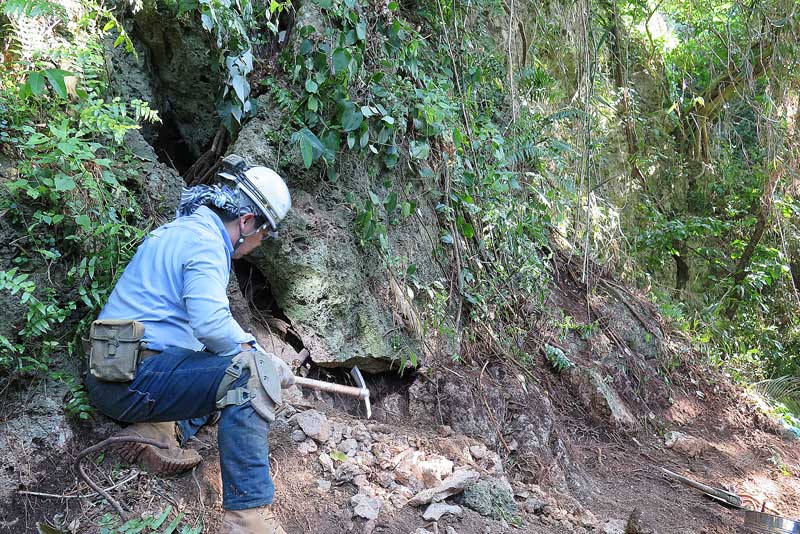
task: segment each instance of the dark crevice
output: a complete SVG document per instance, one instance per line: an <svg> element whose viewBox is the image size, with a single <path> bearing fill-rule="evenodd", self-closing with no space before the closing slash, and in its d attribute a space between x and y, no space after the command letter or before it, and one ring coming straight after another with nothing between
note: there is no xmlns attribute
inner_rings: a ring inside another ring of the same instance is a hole
<svg viewBox="0 0 800 534"><path fill-rule="evenodd" d="M370 393L370 400L372 407L372 420L383 422L396 422L400 419L406 418L409 414L409 389L417 378L417 373L413 370L400 374L395 371L376 373L360 372ZM339 394L333 394L307 389L305 394L316 397L332 407L360 417L366 417L363 400ZM349 369L320 367L308 359L304 366L307 378L311 378L351 386L357 385L351 375Z"/></svg>
<svg viewBox="0 0 800 534"><path fill-rule="evenodd" d="M195 158L190 148L186 142L178 127L175 115L171 110L167 109L161 113L162 122L157 129L157 134L152 144L155 151L160 162L170 167L176 169L181 175L195 162Z"/></svg>
<svg viewBox="0 0 800 534"><path fill-rule="evenodd" d="M271 290L270 284L266 277L254 264L245 259L233 260L233 269L239 283L240 289L255 319L264 323L275 333L299 353L305 347L301 339L292 328L291 320L287 317L278 304Z"/></svg>

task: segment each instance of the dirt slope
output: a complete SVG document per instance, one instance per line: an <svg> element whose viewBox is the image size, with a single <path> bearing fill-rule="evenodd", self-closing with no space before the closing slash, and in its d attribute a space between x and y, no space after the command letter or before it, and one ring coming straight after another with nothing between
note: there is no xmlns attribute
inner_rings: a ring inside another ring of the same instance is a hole
<svg viewBox="0 0 800 534"><path fill-rule="evenodd" d="M800 447L754 407L746 395L720 374L706 370L686 342L661 321L647 300L606 275L597 272L588 292L568 258L558 263L547 314L532 315L526 350L536 358L528 362L471 358L481 347L466 345L464 362L432 362L412 376L370 375L376 414L371 422L359 417L359 408L346 400L296 391L271 431L271 454L277 491L275 510L290 533L417 533L586 532L739 533L744 514L724 507L662 476L660 466L718 487L724 486L748 496L750 507L767 502L783 515L800 519ZM40 389L6 396L4 477L16 484L0 511L0 532L36 532L35 522L47 521L67 532L99 532L98 520L112 508L99 497L73 498L91 492L76 479L71 465L79 450L114 433L117 424L103 419L72 425L59 434L62 444L48 443L46 434L22 443L12 443L21 417L32 416L30 397L64 394ZM203 525L202 532L215 532L221 515L215 427L203 429L191 445L203 454L204 462L193 472L170 479L153 478L119 462L113 453L92 456L91 475L106 487L130 478L111 492L134 517L172 507L172 517L182 511L184 527ZM460 477L469 479L466 490L455 488L444 503L461 508L434 521L422 518L429 505L413 506L408 500ZM560 349L565 360L555 366L552 348ZM341 380L335 372L321 377Z"/></svg>

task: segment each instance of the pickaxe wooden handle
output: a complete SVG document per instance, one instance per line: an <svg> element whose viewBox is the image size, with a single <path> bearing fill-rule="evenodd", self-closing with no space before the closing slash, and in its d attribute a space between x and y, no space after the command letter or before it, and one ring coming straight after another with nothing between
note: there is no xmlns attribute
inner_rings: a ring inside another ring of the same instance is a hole
<svg viewBox="0 0 800 534"><path fill-rule="evenodd" d="M370 393L357 367L354 367L351 374L360 387L349 386L301 377L295 377L295 384L306 387L332 393L336 393L354 397L364 400L368 419L371 417L371 412Z"/></svg>

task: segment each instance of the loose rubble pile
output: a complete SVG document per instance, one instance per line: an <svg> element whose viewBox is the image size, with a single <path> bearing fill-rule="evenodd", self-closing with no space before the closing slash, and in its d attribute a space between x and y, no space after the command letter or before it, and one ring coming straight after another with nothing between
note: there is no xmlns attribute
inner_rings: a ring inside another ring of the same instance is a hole
<svg viewBox="0 0 800 534"><path fill-rule="evenodd" d="M475 513L498 522L498 528L490 532L505 532L514 527L545 525L553 530L570 533L599 532L610 534L624 533L627 522L622 520L601 522L590 512L571 500L565 508L538 486L530 484L514 484L507 478L499 455L482 444L463 436L454 436L448 426L440 429L441 438L423 438L380 423L330 419L323 413L314 409L296 412L291 409L281 417L291 428L291 435L299 454L315 458L322 476L317 482L318 491L329 492L333 486L352 484L357 492L349 499L353 518L363 520L362 532L369 533L375 529L378 517L386 518L408 506L417 508L426 528L417 529L416 534L443 532L457 534L459 522L469 514Z"/></svg>

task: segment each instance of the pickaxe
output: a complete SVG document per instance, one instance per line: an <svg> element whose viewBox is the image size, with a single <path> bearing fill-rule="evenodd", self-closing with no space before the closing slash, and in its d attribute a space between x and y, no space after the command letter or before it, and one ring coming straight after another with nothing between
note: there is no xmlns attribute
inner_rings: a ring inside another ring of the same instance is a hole
<svg viewBox="0 0 800 534"><path fill-rule="evenodd" d="M295 377L295 384L323 391L351 396L364 400L368 420L371 416L371 412L370 393L366 385L362 375L358 367L353 367L351 371L351 376L358 386L349 386L301 377Z"/></svg>

